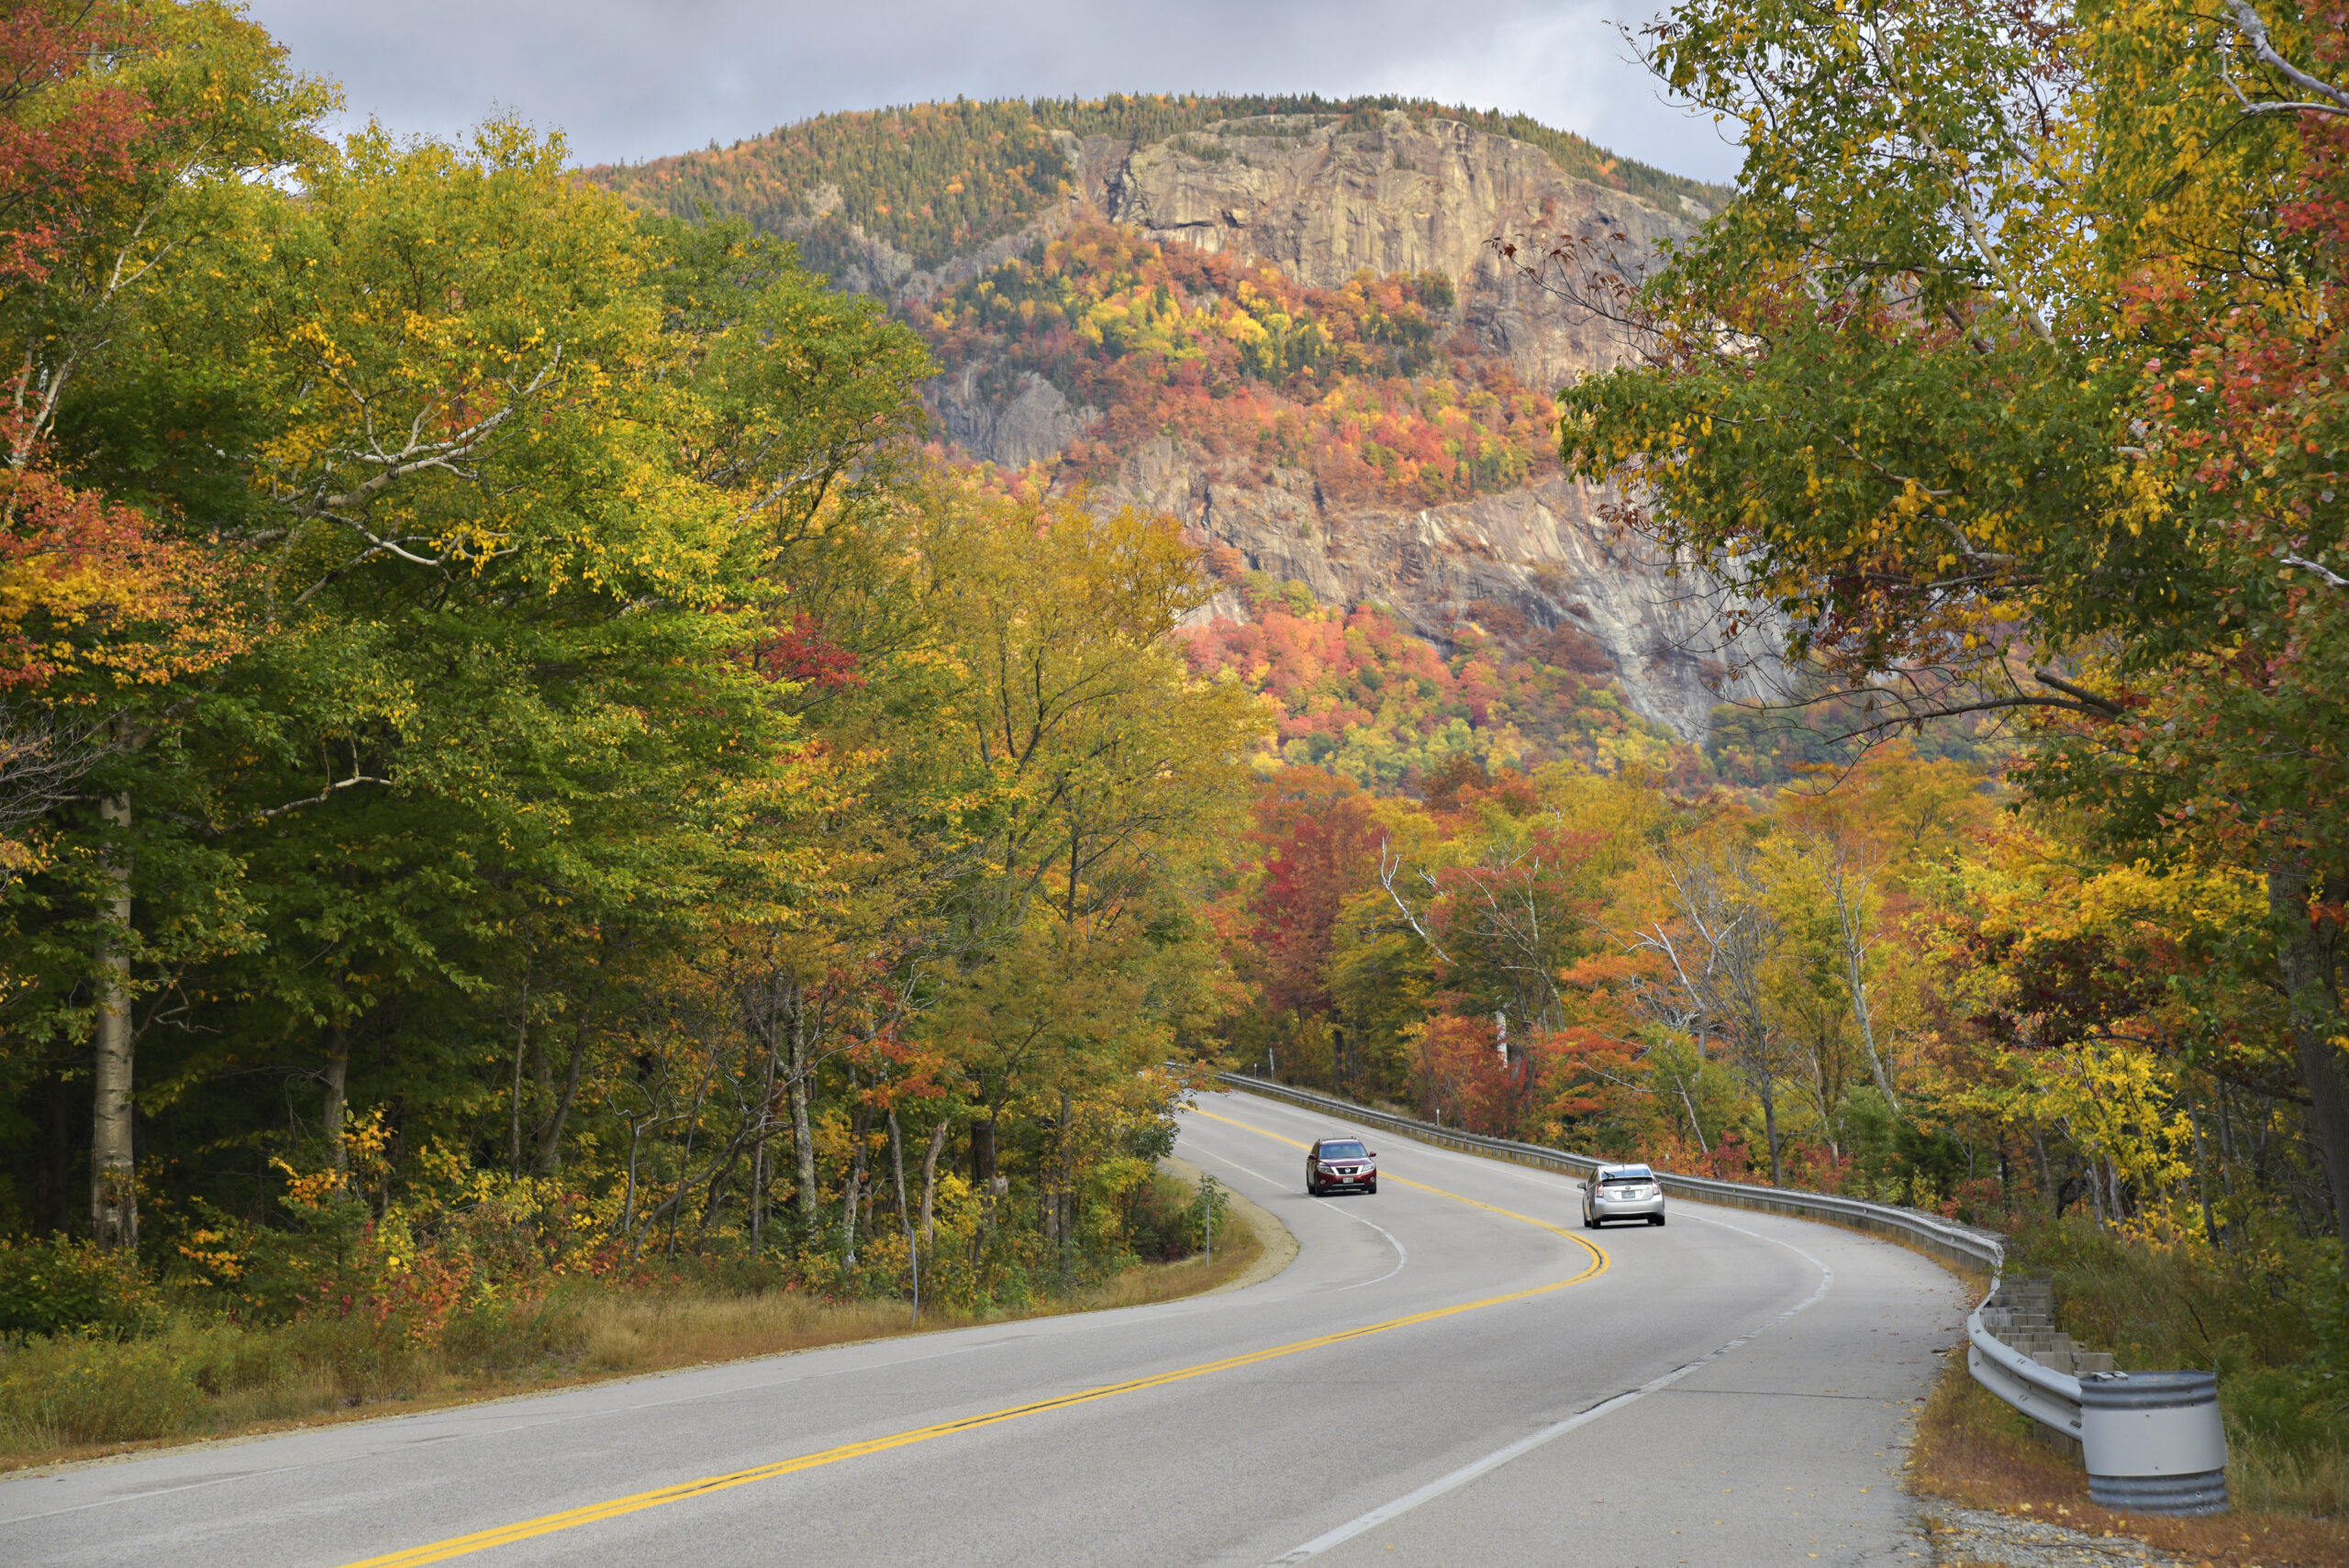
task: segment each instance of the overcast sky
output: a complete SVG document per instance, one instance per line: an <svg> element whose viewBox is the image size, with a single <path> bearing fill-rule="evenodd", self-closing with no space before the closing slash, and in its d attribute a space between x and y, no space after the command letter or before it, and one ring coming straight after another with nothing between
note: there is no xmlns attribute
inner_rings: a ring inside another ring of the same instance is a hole
<svg viewBox="0 0 2349 1568"><path fill-rule="evenodd" d="M990 6L923 0L250 0L251 14L289 47L297 68L342 83L353 118L377 117L394 130L452 136L500 107L567 135L581 162L638 160L750 136L819 113L939 98L1097 95L1121 91L1393 93L1526 113L1642 161L1710 180L1731 176L1737 157L1710 124L1666 106L1627 51L1609 19L1644 20L1660 0L1486 0L1472 5L1384 0L1004 0Z"/></svg>

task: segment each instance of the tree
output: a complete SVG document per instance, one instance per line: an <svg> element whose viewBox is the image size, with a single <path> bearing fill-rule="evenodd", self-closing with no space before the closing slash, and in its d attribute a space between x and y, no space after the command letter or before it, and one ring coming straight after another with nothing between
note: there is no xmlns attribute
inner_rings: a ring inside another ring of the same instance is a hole
<svg viewBox="0 0 2349 1568"><path fill-rule="evenodd" d="M176 676L217 667L240 645L245 629L219 590L221 566L132 504L138 487L92 488L63 477L75 463L74 405L119 392L123 341L154 320L161 297L189 273L217 260L222 220L247 183L282 173L313 144L308 127L328 97L291 75L269 39L225 6L205 4L154 7L38 4L14 7L0 31L0 335L14 363L7 407L0 416L7 491L0 505L0 820L10 828L50 817L71 803L70 784L109 755L143 747L154 735L157 690ZM102 1247L135 1246L138 1228L132 1129L133 972L143 944L133 928L132 793L117 778L100 794L94 854L82 858L79 896L97 906L72 982L88 999L43 998L50 1008L82 1015L95 1037L91 1223ZM30 845L0 838L0 889L37 862ZM18 973L7 988L39 993L41 980Z"/></svg>
<svg viewBox="0 0 2349 1568"><path fill-rule="evenodd" d="M1382 828L1351 781L1313 769L1290 768L1265 781L1257 798L1251 838L1261 849L1262 881L1248 899L1252 950L1261 954L1263 1003L1269 1010L1304 1015L1329 1014L1336 1008L1332 987L1340 923L1348 903L1374 890ZM1358 1077L1363 1040L1341 1023L1332 1045L1332 1079L1342 1090Z"/></svg>
<svg viewBox="0 0 2349 1568"><path fill-rule="evenodd" d="M951 1033L969 1083L974 1179L993 1180L1000 1120L1015 1101L1071 1079L1128 1073L1165 1049L1170 1020L1194 1006L1212 971L1191 944L1204 932L1185 905L1185 883L1219 857L1215 828L1237 815L1245 793L1239 760L1266 724L1263 708L1234 683L1194 677L1169 644L1177 619L1211 592L1172 520L1126 510L1098 515L1081 503L1007 501L952 483L933 491L932 595L956 679L943 712L967 786L958 809L974 839L974 860L946 901L959 967L933 1027Z"/></svg>
<svg viewBox="0 0 2349 1568"><path fill-rule="evenodd" d="M2322 731L2338 702L2247 699L2278 656L2296 673L2301 642L2281 606L2330 590L2321 481L2311 510L2252 508L2267 522L2241 527L2232 450L2215 417L2250 380L2221 349L2245 320L2312 324L2332 265L2308 195L2342 101L2307 64L2334 58L2339 28L2328 15L2265 19L2246 0L2220 17L2123 6L1990 13L1926 0L1842 9L1802 0L1755 7L1699 2L1678 7L1649 35L1651 62L1674 90L1746 128L1739 199L1660 272L1618 299L1649 336L1645 362L1586 381L1567 395L1564 445L1575 473L1630 483L1624 516L1784 619L1792 641L1886 725L1940 714L2021 713L2044 742L2031 784L2050 797L2097 800L2109 841L2255 866L2270 882L2273 984L2299 1000L2293 1029L2343 1235L2349 1224L2349 1083L2332 1049L2341 1002L2326 909L2349 842L2332 823ZM2201 711L2182 728L2214 744L2165 750L2182 701ZM2204 830L2206 784L2230 821L2246 831ZM2267 747L2277 722L2316 743Z"/></svg>

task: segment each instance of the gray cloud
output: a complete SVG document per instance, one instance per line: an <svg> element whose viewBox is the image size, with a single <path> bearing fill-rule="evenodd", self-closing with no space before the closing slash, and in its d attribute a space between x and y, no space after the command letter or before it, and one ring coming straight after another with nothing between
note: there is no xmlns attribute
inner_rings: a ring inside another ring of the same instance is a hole
<svg viewBox="0 0 2349 1568"><path fill-rule="evenodd" d="M819 113L939 98L1089 95L1125 91L1394 93L1530 114L1626 155L1694 176L1728 179L1738 159L1710 123L1664 105L1608 18L1647 14L1642 0L1491 0L1445 8L1405 0L1187 0L1154 6L1082 0L1004 0L992 6L930 0L404 0L398 5L352 5L350 0L250 0L250 14L288 46L299 69L342 83L354 122L374 116L394 130L453 136L501 107L543 128L563 129L581 161L633 161L747 137Z"/></svg>

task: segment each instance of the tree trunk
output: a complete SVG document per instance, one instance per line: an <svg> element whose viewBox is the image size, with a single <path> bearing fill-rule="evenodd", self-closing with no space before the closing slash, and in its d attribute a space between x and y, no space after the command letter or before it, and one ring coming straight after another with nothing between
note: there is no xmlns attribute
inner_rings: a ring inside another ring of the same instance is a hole
<svg viewBox="0 0 2349 1568"><path fill-rule="evenodd" d="M350 1051L349 1024L339 1020L329 1028L322 1109L322 1119L329 1167L338 1172L348 1172L348 1152L345 1136L347 1104L347 1079Z"/></svg>
<svg viewBox="0 0 2349 1568"><path fill-rule="evenodd" d="M1841 930L1846 985L1853 1012L1875 1082L1896 1118L1901 1110L1877 1048L1867 1000L1865 970L1866 946L1860 926L1862 913L1848 891L1846 879L1840 866L1835 873L1835 897Z"/></svg>
<svg viewBox="0 0 2349 1568"><path fill-rule="evenodd" d="M2326 1173L2337 1229L2349 1249L2349 1073L2344 1073L2343 1050L2335 1041L2343 1030L2337 954L2338 929L2311 917L2312 878L2305 862L2287 861L2271 867L2267 883L2278 965L2302 1081L2310 1099L2305 1123Z"/></svg>
<svg viewBox="0 0 2349 1568"><path fill-rule="evenodd" d="M1674 1076L1674 1083L1680 1095L1695 1137L1699 1146L1700 1151L1709 1157L1710 1150L1702 1131L1701 1124L1687 1088L1687 1083L1675 1073Z"/></svg>
<svg viewBox="0 0 2349 1568"><path fill-rule="evenodd" d="M773 1121L776 1054L773 1047L771 1030L761 1034L764 1044L756 1138L753 1154L752 1195L751 1201L751 1251L755 1257L760 1251L763 1244L770 1173L767 1142Z"/></svg>
<svg viewBox="0 0 2349 1568"><path fill-rule="evenodd" d="M951 1130L951 1118L942 1118L933 1129L922 1163L922 1187L920 1211L920 1224L923 1245L934 1245L934 1202L937 1167L943 1146Z"/></svg>
<svg viewBox="0 0 2349 1568"><path fill-rule="evenodd" d="M561 1170L561 1141L567 1124L567 1118L575 1103L590 1040L588 1017L583 1009L570 1050L563 1082L553 1106L540 1129L537 1140L536 1165L540 1173L552 1175Z"/></svg>
<svg viewBox="0 0 2349 1568"><path fill-rule="evenodd" d="M910 1216L901 1128L893 1106L888 1109L886 1116L898 1216L902 1227L911 1233Z"/></svg>
<svg viewBox="0 0 2349 1568"><path fill-rule="evenodd" d="M788 987L786 1004L790 1018L786 1084L795 1144L796 1190L794 1195L794 1209L797 1221L801 1246L812 1241L820 1220L818 1205L816 1152L812 1136L809 1107L808 1062L812 1044L807 1038L803 995L796 982Z"/></svg>
<svg viewBox="0 0 2349 1568"><path fill-rule="evenodd" d="M912 1304L912 1325L918 1327L920 1298L919 1266L919 1245L909 1204L901 1127L892 1106L888 1113L888 1123L899 1225L905 1235L908 1250L909 1285Z"/></svg>
<svg viewBox="0 0 2349 1568"><path fill-rule="evenodd" d="M860 1204L864 1189L866 1173L865 1141L869 1129L868 1110L861 1106L852 1119L849 1169L844 1180L842 1201L841 1242L844 1273L856 1267L856 1240ZM850 1076L852 1094L858 1081L852 1069Z"/></svg>
<svg viewBox="0 0 2349 1568"><path fill-rule="evenodd" d="M129 952L132 911L128 846L116 846L110 852L106 873L113 893L106 918L109 930L102 947L94 1085L93 1142L91 1158L93 1237L99 1248L109 1251L136 1249L138 1236L133 1111L133 1042L130 1014ZM100 802L100 817L113 828L128 830L132 814L128 795L117 795Z"/></svg>
<svg viewBox="0 0 2349 1568"><path fill-rule="evenodd" d="M1775 1096L1765 1076L1759 1091L1765 1117L1765 1137L1768 1148L1773 1186L1784 1186L1780 1136L1776 1123Z"/></svg>
<svg viewBox="0 0 2349 1568"><path fill-rule="evenodd" d="M529 977L526 974L522 986L510 1089L510 1173L518 1179L522 1172L522 1081L528 1039Z"/></svg>
<svg viewBox="0 0 2349 1568"><path fill-rule="evenodd" d="M996 1119L991 1116L985 1120L974 1120L971 1127L970 1153L974 1184L984 1191L996 1174Z"/></svg>

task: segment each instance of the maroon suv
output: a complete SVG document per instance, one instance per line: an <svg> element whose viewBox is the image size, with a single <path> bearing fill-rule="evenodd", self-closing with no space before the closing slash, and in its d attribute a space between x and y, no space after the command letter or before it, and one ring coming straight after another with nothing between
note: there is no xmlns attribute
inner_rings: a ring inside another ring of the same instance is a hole
<svg viewBox="0 0 2349 1568"><path fill-rule="evenodd" d="M1375 1195L1377 1188L1376 1157L1358 1137L1331 1135L1319 1140L1308 1149L1306 1177L1308 1194L1318 1196L1332 1192L1352 1189Z"/></svg>

